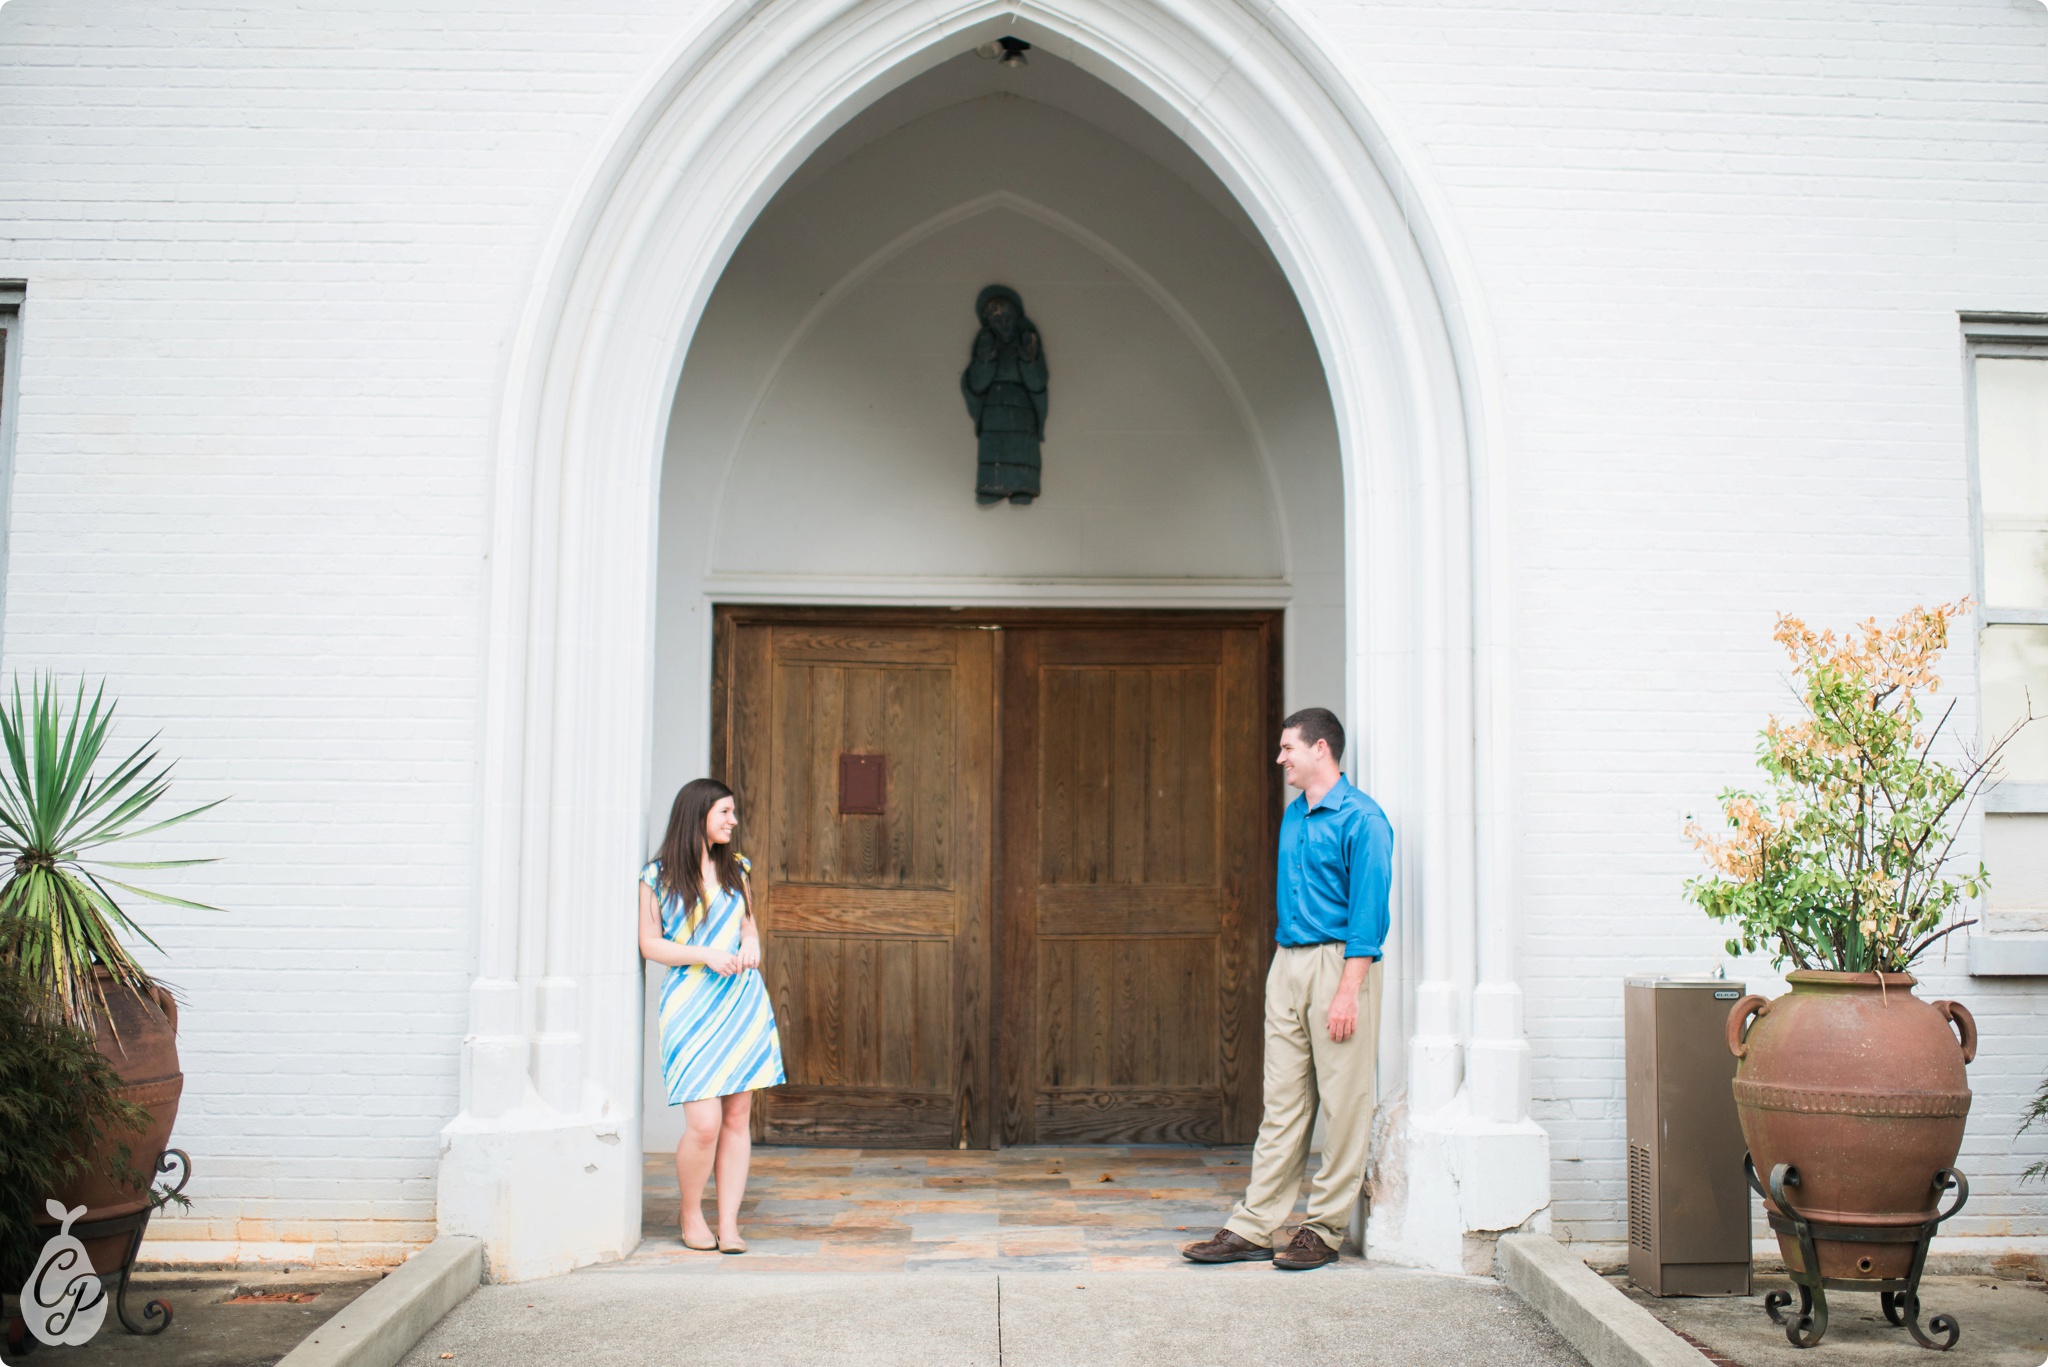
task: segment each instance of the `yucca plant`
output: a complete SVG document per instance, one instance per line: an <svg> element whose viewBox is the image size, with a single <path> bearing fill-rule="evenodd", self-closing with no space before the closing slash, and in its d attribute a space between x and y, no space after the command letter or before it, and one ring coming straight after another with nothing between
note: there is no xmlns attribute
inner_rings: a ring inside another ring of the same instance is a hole
<svg viewBox="0 0 2048 1367"><path fill-rule="evenodd" d="M158 758L153 736L124 757L104 766L115 708L101 683L88 702L81 679L66 709L63 691L53 676L32 679L26 700L17 676L10 701L0 706L0 738L7 758L0 772L0 882L0 965L44 992L44 1009L88 1034L104 1001L98 967L112 984L140 992L152 981L122 940L125 934L157 948L155 941L121 908L113 889L165 904L203 910L213 908L120 881L103 871L189 867L212 859L127 861L104 858L94 852L180 824L218 804L223 798L159 820L153 814L168 790L172 765Z"/></svg>

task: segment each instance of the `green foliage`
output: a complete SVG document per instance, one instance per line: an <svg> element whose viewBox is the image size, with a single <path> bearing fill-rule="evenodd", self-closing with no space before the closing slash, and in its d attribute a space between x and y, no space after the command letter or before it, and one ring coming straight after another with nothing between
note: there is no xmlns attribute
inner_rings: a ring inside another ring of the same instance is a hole
<svg viewBox="0 0 2048 1367"><path fill-rule="evenodd" d="M102 1135L138 1128L149 1120L143 1109L117 1096L121 1080L88 1035L49 1015L41 987L0 968L0 1286L17 1289L29 1271L41 1243L34 1222L44 1216L43 1202L85 1171L85 1156ZM124 1147L115 1157L115 1176L141 1187Z"/></svg>
<svg viewBox="0 0 2048 1367"><path fill-rule="evenodd" d="M215 806L214 802L159 820L150 815L168 790L170 771L147 742L94 776L106 752L114 710L102 685L88 703L81 680L68 712L55 680L37 677L25 701L17 678L10 703L0 706L0 742L4 742L6 764L0 768L0 858L9 861L0 877L0 967L9 967L43 989L46 1005L77 1028L89 1031L95 1010L103 1004L94 966L104 969L113 984L141 991L150 981L121 939L122 933L156 945L116 902L111 888L170 905L206 910L211 908L121 882L103 871L181 867L213 861L196 859L135 863L94 857L92 851L164 830Z"/></svg>
<svg viewBox="0 0 2048 1367"><path fill-rule="evenodd" d="M2048 1121L2048 1079L2044 1079L2024 1114L2023 1122L2018 1132L2023 1134L2037 1122ZM2048 1160L2034 1162L2022 1174L2022 1181L2048 1175Z"/></svg>
<svg viewBox="0 0 2048 1367"><path fill-rule="evenodd" d="M1978 758L1955 767L1930 758L1929 749L1954 710L1924 735L1919 697L1940 687L1933 665L1946 644L1948 624L1964 605L1912 609L1888 630L1871 621L1841 639L1781 616L1775 637L1790 653L1806 718L1790 725L1772 717L1760 737L1758 763L1770 783L1767 794L1727 789L1720 797L1730 836L1713 836L1694 823L1687 829L1715 871L1686 883L1686 894L1713 918L1734 922L1737 934L1726 945L1730 955L1767 950L1776 965L1855 971L1902 971L1933 943L1975 921L1957 914L1988 885L1984 867L1952 867L1951 855L1961 815L1988 778L2010 733Z"/></svg>

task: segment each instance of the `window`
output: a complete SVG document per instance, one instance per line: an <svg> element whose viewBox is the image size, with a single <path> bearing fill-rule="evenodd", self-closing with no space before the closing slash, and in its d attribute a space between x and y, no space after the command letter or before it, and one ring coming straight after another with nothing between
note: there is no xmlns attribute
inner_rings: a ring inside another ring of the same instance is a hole
<svg viewBox="0 0 2048 1367"><path fill-rule="evenodd" d="M2048 317L1975 313L1962 318L1969 356L1980 619L1980 698L1983 737L1988 744L2026 716L2048 717ZM2048 720L2028 727L2004 752L2002 781L1988 794L1984 857L1992 878L1980 935L1971 940L1971 972L1982 974L2048 974L2048 861L2040 856L2048 846Z"/></svg>
<svg viewBox="0 0 2048 1367"><path fill-rule="evenodd" d="M1964 319L1971 346L1975 412L1976 484L1979 534L1979 598L1984 626L1981 660L1983 734L1989 741L2027 714L2029 695L2035 715L2048 714L2048 320L1972 314ZM2048 785L2048 726L2029 727L2006 753L2004 767L2007 784Z"/></svg>

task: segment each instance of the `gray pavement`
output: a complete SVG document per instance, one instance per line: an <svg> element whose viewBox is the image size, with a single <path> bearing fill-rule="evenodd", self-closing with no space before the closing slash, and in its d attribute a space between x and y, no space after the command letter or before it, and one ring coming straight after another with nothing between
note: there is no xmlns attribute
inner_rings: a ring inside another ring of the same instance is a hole
<svg viewBox="0 0 2048 1367"><path fill-rule="evenodd" d="M79 1347L37 1348L17 1359L0 1351L0 1361L19 1361L68 1367L268 1367L380 1280L382 1273L373 1270L252 1268L224 1271L145 1269L135 1272L128 1298L131 1313L140 1320L144 1303L158 1297L172 1306L172 1324L158 1336L134 1336L125 1331L111 1312L94 1341Z"/></svg>
<svg viewBox="0 0 2048 1367"><path fill-rule="evenodd" d="M2048 1289L2042 1282L1981 1276L1927 1276L1922 1283L1923 1319L1939 1312L1954 1315L1962 1333L1950 1353L1938 1357L1917 1346L1906 1331L1885 1322L1875 1293L1829 1292L1830 1324L1819 1346L1805 1350L1794 1348L1766 1315L1761 1299L1767 1290L1793 1288L1782 1274L1758 1273L1753 1296L1746 1298L1654 1298L1614 1274L1607 1278L1664 1323L1739 1367L1825 1367L1837 1363L1865 1367L1946 1362L1981 1367L2040 1367L2048 1357Z"/></svg>
<svg viewBox="0 0 2048 1367"><path fill-rule="evenodd" d="M447 1361L503 1367L558 1367L558 1363L776 1367L930 1364L934 1367L1145 1367L1212 1362L1307 1362L1382 1367L1435 1363L1490 1367L1584 1367L1584 1361L1534 1312L1494 1281L1347 1263L1292 1275L1258 1264L1138 1272L879 1275L777 1272L691 1276L615 1264L540 1282L483 1287L427 1333L403 1367L440 1367Z"/></svg>

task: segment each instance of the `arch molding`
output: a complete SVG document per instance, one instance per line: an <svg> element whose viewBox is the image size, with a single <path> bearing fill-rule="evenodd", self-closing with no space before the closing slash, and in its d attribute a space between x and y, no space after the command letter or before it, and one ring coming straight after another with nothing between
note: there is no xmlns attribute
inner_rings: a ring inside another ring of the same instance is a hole
<svg viewBox="0 0 2048 1367"><path fill-rule="evenodd" d="M1374 1255L1457 1266L1467 1231L1516 1227L1548 1201L1541 1132L1526 1120L1526 1057L1512 972L1503 645L1490 532L1495 447L1490 348L1471 282L1434 194L1368 94L1288 8L1249 0L1053 0L993 5L940 0L754 0L722 8L657 64L610 125L550 238L511 355L497 436L479 838L478 949L460 1112L444 1132L439 1211L443 1232L483 1236L497 1278L541 1277L630 1252L639 1239L640 972L630 908L645 838L651 727L656 494L671 399L694 330L730 254L781 183L836 128L877 96L969 46L1013 33L1082 67L1145 107L1200 154L1257 223L1296 292L1324 365L1338 427L1345 486L1348 696L1357 778L1388 807L1400 835L1382 1092L1398 1119L1381 1171ZM1455 1170L1476 1135L1510 1136L1519 1183L1489 1205L1460 1191Z"/></svg>

